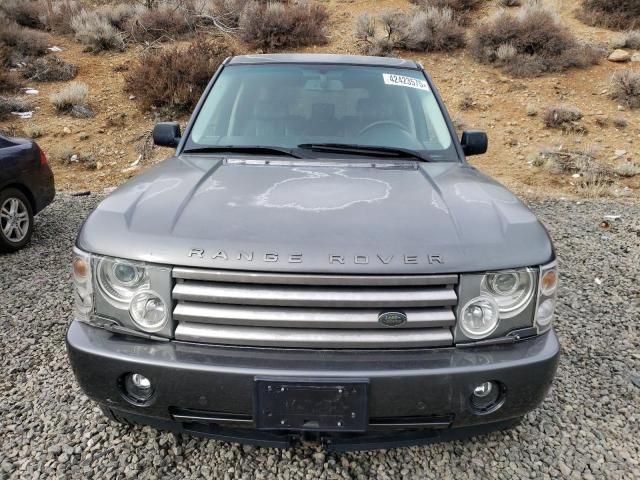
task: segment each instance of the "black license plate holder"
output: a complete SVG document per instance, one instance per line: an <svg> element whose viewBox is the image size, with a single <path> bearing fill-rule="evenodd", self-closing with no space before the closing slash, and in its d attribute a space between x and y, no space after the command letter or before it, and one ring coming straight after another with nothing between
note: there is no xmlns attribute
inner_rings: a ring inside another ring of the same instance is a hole
<svg viewBox="0 0 640 480"><path fill-rule="evenodd" d="M283 430L337 432L365 432L368 425L368 387L369 383L367 379L296 379L277 377L257 377L255 381L254 416L257 428L263 430Z"/></svg>

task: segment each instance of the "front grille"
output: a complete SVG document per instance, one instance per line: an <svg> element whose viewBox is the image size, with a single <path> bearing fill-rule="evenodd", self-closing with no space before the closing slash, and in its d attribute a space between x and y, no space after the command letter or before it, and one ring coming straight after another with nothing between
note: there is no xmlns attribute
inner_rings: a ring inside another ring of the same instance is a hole
<svg viewBox="0 0 640 480"><path fill-rule="evenodd" d="M333 275L281 274L178 268L173 268L175 283L172 295L176 305L172 314L177 323L175 338L182 341L241 346L329 349L350 349L413 348L449 346L453 344L452 328L455 324L455 316L457 275L403 276ZM403 311L407 316L407 322L397 327L387 327L378 321L379 314L386 311Z"/></svg>

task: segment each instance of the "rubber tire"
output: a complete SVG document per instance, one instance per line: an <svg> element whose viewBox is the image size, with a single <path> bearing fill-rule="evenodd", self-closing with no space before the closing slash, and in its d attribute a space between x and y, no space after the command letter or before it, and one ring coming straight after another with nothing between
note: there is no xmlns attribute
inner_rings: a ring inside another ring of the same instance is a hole
<svg viewBox="0 0 640 480"><path fill-rule="evenodd" d="M3 232L0 229L0 252L14 252L22 248L29 243L33 232L34 224L33 208L29 200L20 190L13 188L8 188L0 192L0 206L3 205L6 200L10 198L17 198L25 204L27 208L29 223L27 234L24 239L19 242L13 242L6 238Z"/></svg>

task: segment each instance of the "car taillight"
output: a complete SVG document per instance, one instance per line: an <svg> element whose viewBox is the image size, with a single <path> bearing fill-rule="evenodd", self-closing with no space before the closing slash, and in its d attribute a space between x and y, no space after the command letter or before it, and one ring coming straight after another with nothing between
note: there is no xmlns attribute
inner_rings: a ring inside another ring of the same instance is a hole
<svg viewBox="0 0 640 480"><path fill-rule="evenodd" d="M39 155L40 165L42 166L47 164L47 159L45 154L42 149L39 149Z"/></svg>

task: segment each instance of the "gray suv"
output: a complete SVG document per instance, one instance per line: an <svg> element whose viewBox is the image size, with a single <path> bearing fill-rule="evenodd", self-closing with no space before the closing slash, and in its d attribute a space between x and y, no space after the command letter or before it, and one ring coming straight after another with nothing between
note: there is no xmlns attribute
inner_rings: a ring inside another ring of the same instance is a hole
<svg viewBox="0 0 640 480"><path fill-rule="evenodd" d="M487 152L486 134L467 130L459 141L442 101L422 66L409 60L353 56L292 54L239 56L225 60L207 87L183 135L176 123L159 123L154 130L155 144L177 148L174 156L125 184L103 201L87 219L78 236L73 258L75 315L67 334L68 354L80 387L114 421L139 423L236 442L285 447L299 440L320 442L332 449L363 449L408 445L462 437L511 426L541 403L550 388L558 362L559 344L552 327L558 276L553 245L543 225L512 193L468 164L465 157Z"/></svg>

